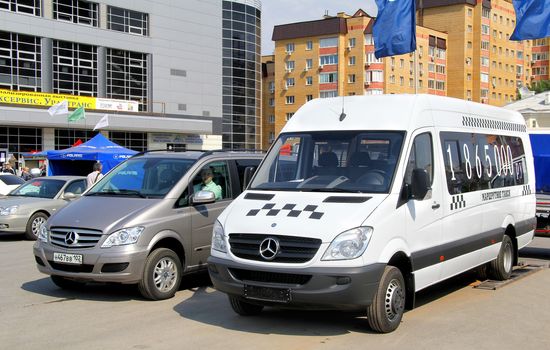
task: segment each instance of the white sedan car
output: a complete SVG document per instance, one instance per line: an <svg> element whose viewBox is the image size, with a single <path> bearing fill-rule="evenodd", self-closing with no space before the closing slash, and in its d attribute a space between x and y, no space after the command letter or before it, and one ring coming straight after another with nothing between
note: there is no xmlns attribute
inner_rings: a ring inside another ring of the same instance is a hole
<svg viewBox="0 0 550 350"><path fill-rule="evenodd" d="M18 176L7 173L0 173L0 195L5 195L25 182L22 178L18 177Z"/></svg>

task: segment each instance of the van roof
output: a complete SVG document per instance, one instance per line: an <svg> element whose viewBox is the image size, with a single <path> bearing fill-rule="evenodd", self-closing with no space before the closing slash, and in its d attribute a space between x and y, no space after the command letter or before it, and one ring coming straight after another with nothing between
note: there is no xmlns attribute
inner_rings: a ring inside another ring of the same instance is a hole
<svg viewBox="0 0 550 350"><path fill-rule="evenodd" d="M468 128L478 131L484 127L488 130L496 129L513 132L525 132L525 120L519 113L488 105L476 103L454 98L423 94L389 94L387 95L373 95L351 96L317 99L311 101L302 106L286 124L282 131L283 132L342 130L414 130L421 127L438 126ZM342 109L347 116L340 122Z"/></svg>

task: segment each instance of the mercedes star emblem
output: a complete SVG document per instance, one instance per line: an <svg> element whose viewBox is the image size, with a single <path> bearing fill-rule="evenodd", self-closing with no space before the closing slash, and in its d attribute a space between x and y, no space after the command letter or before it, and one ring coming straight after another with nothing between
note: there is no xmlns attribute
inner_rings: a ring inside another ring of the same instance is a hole
<svg viewBox="0 0 550 350"><path fill-rule="evenodd" d="M68 232L65 237L65 243L68 245L72 245L78 243L78 240L79 236L76 232L72 231L70 232Z"/></svg>
<svg viewBox="0 0 550 350"><path fill-rule="evenodd" d="M262 257L266 260L273 260L276 256L279 250L279 242L277 239L273 238L265 238L261 243L259 248L259 252Z"/></svg>

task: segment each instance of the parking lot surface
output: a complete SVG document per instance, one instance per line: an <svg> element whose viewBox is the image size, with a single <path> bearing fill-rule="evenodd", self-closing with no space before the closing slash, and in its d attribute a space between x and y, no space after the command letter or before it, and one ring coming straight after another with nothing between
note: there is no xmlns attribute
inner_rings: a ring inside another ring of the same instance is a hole
<svg viewBox="0 0 550 350"><path fill-rule="evenodd" d="M233 312L225 296L211 288L207 274L188 277L174 298L156 302L144 300L134 286L91 285L80 291L64 291L55 286L48 277L37 272L32 251L32 243L15 237L0 237L0 277L0 349L228 349L399 349L550 349L550 268L545 268L496 290L483 290L472 287L478 283L475 273L467 273L423 291L417 295L417 307L404 315L402 323L394 333L378 334L371 332L365 315L346 312L305 312L267 309L258 317L240 317ZM531 245L520 252L522 262L547 266L550 262L550 238L536 238Z"/></svg>

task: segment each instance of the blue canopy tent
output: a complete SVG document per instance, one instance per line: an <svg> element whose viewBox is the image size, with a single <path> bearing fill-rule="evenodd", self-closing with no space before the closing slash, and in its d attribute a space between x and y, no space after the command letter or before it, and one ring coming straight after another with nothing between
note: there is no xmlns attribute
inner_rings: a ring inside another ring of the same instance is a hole
<svg viewBox="0 0 550 350"><path fill-rule="evenodd" d="M531 147L533 151L535 171L536 187L536 192L550 192L550 134L530 134Z"/></svg>
<svg viewBox="0 0 550 350"><path fill-rule="evenodd" d="M48 167L48 175L86 175L92 171L94 162L100 161L103 164L102 173L106 173L111 169L121 162L122 162L138 152L123 147L107 139L102 134L98 134L88 141L77 146L68 148L63 150L55 150L47 151Z"/></svg>

